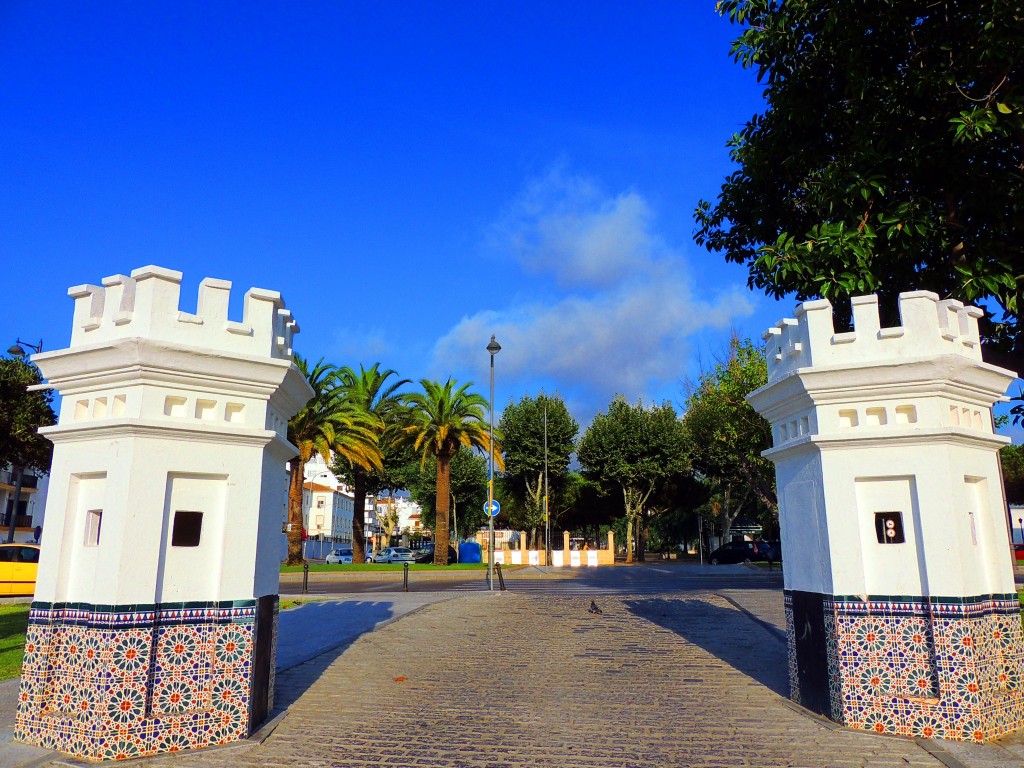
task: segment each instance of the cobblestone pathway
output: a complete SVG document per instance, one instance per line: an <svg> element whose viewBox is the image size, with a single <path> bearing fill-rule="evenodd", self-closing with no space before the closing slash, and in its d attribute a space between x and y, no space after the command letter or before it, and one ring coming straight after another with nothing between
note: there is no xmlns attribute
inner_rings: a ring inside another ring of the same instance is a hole
<svg viewBox="0 0 1024 768"><path fill-rule="evenodd" d="M719 596L603 596L597 599L603 615L588 614L589 597L538 597L497 593L466 596L429 606L361 638L336 658L320 657L278 677L279 703L294 702L287 717L264 743L140 761L136 765L213 766L443 766L447 768L497 766L556 766L560 768L658 766L935 766L941 764L911 741L834 729L790 708L785 701L785 650L778 638Z"/></svg>

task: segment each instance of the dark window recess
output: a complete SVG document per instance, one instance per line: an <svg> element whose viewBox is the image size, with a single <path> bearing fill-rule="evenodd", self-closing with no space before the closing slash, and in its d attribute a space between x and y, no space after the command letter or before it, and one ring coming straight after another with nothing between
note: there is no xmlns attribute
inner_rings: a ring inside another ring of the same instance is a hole
<svg viewBox="0 0 1024 768"><path fill-rule="evenodd" d="M175 511L171 545L178 547L195 547L199 545L201 533L203 512L193 511L179 511Z"/></svg>
<svg viewBox="0 0 1024 768"><path fill-rule="evenodd" d="M883 544L896 544L905 542L904 530L902 520L902 514L899 512L879 512L875 514L875 527L878 543Z"/></svg>

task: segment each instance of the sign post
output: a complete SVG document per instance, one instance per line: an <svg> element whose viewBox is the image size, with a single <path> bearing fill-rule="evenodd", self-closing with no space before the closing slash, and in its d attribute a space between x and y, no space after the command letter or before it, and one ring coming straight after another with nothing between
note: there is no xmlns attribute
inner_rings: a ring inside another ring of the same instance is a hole
<svg viewBox="0 0 1024 768"><path fill-rule="evenodd" d="M487 514L489 523L488 556L488 588L493 590L493 586L494 542L494 518L500 513L500 505L498 501L493 498L493 484L489 489L489 494L491 497L488 503L484 505L484 512Z"/></svg>

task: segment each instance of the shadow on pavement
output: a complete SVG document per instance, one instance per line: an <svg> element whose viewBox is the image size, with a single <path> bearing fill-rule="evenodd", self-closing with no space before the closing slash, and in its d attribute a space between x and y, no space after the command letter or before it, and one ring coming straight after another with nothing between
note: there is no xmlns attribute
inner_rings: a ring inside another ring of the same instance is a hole
<svg viewBox="0 0 1024 768"><path fill-rule="evenodd" d="M293 703L346 648L363 634L371 631L399 615L392 601L385 600L373 601L346 600L310 602L281 612L279 618L277 653L278 682L274 705L275 710L281 710Z"/></svg>
<svg viewBox="0 0 1024 768"><path fill-rule="evenodd" d="M625 601L625 605L635 615L673 632L685 640L701 648L730 666L781 696L787 698L789 690L786 644L741 611L697 599L676 599L652 598Z"/></svg>

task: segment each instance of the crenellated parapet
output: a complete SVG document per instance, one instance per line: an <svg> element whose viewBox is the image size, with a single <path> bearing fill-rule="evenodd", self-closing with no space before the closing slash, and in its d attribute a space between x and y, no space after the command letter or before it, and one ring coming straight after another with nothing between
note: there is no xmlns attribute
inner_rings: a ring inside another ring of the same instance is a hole
<svg viewBox="0 0 1024 768"><path fill-rule="evenodd" d="M228 319L231 282L207 277L200 284L196 313L181 312L179 307L182 273L156 266L146 266L132 271L130 276L118 274L103 279L100 286L88 284L71 287L68 293L75 301L71 348L108 342L122 338L139 337L203 348L215 352L290 360L292 356L292 338L299 328L278 292L256 288L248 290L244 297L243 316L240 322Z"/></svg>
<svg viewBox="0 0 1024 768"><path fill-rule="evenodd" d="M785 318L765 333L769 382L776 381L802 368L810 367L878 364L913 358L929 358L944 355L959 355L981 362L981 349L978 322L983 310L951 299L942 301L937 294L926 291L914 291L899 294L900 326L881 328L876 295L851 298L854 331L835 333L832 304L827 300L806 301L796 308L796 318Z"/></svg>

